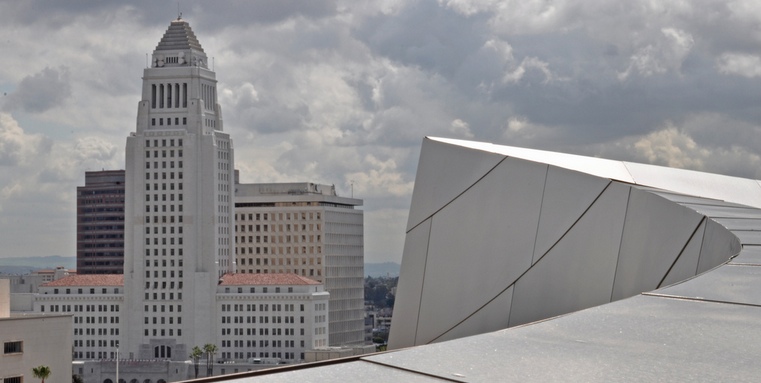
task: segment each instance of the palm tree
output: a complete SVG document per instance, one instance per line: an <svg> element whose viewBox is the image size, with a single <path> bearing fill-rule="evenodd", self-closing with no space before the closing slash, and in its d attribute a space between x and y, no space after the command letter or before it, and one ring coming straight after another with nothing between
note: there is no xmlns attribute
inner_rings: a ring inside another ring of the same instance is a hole
<svg viewBox="0 0 761 383"><path fill-rule="evenodd" d="M203 350L206 354L207 358L206 363L207 361L207 376L212 376L213 372L213 359L214 355L218 350L217 346L213 344L206 344L203 346Z"/></svg>
<svg viewBox="0 0 761 383"><path fill-rule="evenodd" d="M199 360L201 356L202 356L204 352L197 346L194 346L189 357L193 360L195 369L195 378L198 378L199 366Z"/></svg>
<svg viewBox="0 0 761 383"><path fill-rule="evenodd" d="M49 367L47 366L41 365L32 369L33 375L36 379L37 378L41 379L41 382L44 383L45 379L46 379L51 375L51 371Z"/></svg>

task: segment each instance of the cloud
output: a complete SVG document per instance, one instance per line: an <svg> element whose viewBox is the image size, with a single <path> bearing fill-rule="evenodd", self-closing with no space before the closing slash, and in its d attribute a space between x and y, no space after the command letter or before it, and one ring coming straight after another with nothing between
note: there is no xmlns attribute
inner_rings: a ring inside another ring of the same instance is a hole
<svg viewBox="0 0 761 383"><path fill-rule="evenodd" d="M723 74L736 75L750 78L757 77L761 77L761 58L757 55L730 53L725 53L720 56L717 61L718 71Z"/></svg>
<svg viewBox="0 0 761 383"><path fill-rule="evenodd" d="M23 78L15 91L8 95L8 99L5 104L5 110L10 111L19 108L29 112L37 113L41 113L53 108L58 107L63 105L71 95L71 87L69 70L65 65L58 68L51 68L47 67L40 72Z"/></svg>
<svg viewBox="0 0 761 383"><path fill-rule="evenodd" d="M689 33L675 28L661 28L662 38L655 41L641 48L631 56L629 67L617 77L621 80L625 80L634 72L646 77L671 71L678 73L687 55L694 45L694 39Z"/></svg>
<svg viewBox="0 0 761 383"><path fill-rule="evenodd" d="M25 133L16 120L10 115L6 113L0 113L0 166L10 167L27 165L31 164L36 157L47 152L51 143L39 135L30 135Z"/></svg>

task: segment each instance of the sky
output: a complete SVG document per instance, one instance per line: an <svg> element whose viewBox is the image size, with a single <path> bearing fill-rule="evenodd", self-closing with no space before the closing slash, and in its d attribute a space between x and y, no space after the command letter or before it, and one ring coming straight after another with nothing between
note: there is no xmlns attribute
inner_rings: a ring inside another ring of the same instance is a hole
<svg viewBox="0 0 761 383"><path fill-rule="evenodd" d="M241 182L314 182L335 185L339 194L364 199L366 262L401 261L406 222L422 140L426 136L464 139L669 166L758 179L761 175L761 5L755 0L634 1L566 0L312 0L146 1L84 0L80 1L0 0L0 217L0 257L75 255L75 194L87 170L124 169L125 138L134 130L146 56L151 53L180 9L209 57L213 57L225 129L232 135Z"/></svg>

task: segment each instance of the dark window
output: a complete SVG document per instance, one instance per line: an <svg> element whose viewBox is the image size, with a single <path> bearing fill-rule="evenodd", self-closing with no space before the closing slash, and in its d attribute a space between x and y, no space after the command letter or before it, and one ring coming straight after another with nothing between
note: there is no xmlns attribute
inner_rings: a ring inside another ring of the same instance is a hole
<svg viewBox="0 0 761 383"><path fill-rule="evenodd" d="M4 354L22 353L23 351L23 342L21 341L12 341L10 342L4 342Z"/></svg>

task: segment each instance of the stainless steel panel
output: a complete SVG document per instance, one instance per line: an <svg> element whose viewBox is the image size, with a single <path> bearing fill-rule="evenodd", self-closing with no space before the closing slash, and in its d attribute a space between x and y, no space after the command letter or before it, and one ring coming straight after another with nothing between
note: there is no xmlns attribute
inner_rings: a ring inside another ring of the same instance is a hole
<svg viewBox="0 0 761 383"><path fill-rule="evenodd" d="M537 262L516 283L511 309L510 327L606 303L610 300L630 187L619 183L615 182L610 184L600 197L567 234L541 259Z"/></svg>
<svg viewBox="0 0 761 383"><path fill-rule="evenodd" d="M237 376L229 375L224 378L215 377L216 380L232 383L286 383L301 382L305 383L314 382L373 382L377 381L400 382L419 382L423 383L442 382L439 378L428 376L412 371L406 371L393 367L359 360L349 362L306 368L301 364L298 369L291 369L287 366L279 366L279 371L272 371L267 374L260 374L248 376L244 373ZM235 365L230 365L228 372L234 369Z"/></svg>
<svg viewBox="0 0 761 383"><path fill-rule="evenodd" d="M406 370L464 381L481 382L509 381L522 382L619 382L712 381L753 382L758 380L758 357L761 353L761 332L758 327L761 311L756 307L643 296L638 296L539 323L437 344L367 357L366 360Z"/></svg>
<svg viewBox="0 0 761 383"><path fill-rule="evenodd" d="M507 159L471 188L436 214L432 221L430 242L421 302L416 344L427 343L449 330L507 288L530 266L547 167L541 164L514 159Z"/></svg>
<svg viewBox="0 0 761 383"><path fill-rule="evenodd" d="M761 267L744 265L725 265L692 279L652 293L653 294L683 297L687 298L722 302L755 305L761 305Z"/></svg>
<svg viewBox="0 0 761 383"><path fill-rule="evenodd" d="M625 165L631 174L636 184L655 187L678 193L726 201L750 206L761 207L761 186L754 180L673 168L625 162Z"/></svg>
<svg viewBox="0 0 761 383"><path fill-rule="evenodd" d="M612 300L617 300L638 294L642 292L656 289L700 224L703 216L694 211L647 191L632 188L629 200L613 290Z"/></svg>
<svg viewBox="0 0 761 383"><path fill-rule="evenodd" d="M684 206L688 207L704 215L715 218L736 218L757 219L761 219L761 211L757 209L742 207L735 207L711 205L684 204Z"/></svg>
<svg viewBox="0 0 761 383"><path fill-rule="evenodd" d="M741 251L739 255L731 260L730 263L735 264L742 264L761 265L761 246L743 246Z"/></svg>
<svg viewBox="0 0 761 383"><path fill-rule="evenodd" d="M665 278L659 287L667 286L679 282L683 281L696 275L698 262L704 234L707 220L704 219L695 234L682 252Z"/></svg>
<svg viewBox="0 0 761 383"><path fill-rule="evenodd" d="M413 346L417 330L418 319L426 262L431 224L431 219L428 219L407 234L404 247L404 252L397 289L391 327L389 335L389 349Z"/></svg>
<svg viewBox="0 0 761 383"><path fill-rule="evenodd" d="M706 226L698 267L698 273L702 273L728 261L733 256L739 253L741 248L739 240L735 235L719 224L711 220L708 220Z"/></svg>
<svg viewBox="0 0 761 383"><path fill-rule="evenodd" d="M730 230L750 230L761 231L761 219L732 218L711 218L715 221Z"/></svg>
<svg viewBox="0 0 761 383"><path fill-rule="evenodd" d="M430 216L475 183L501 161L505 158L504 156L430 140L426 137L423 141L408 220L407 231Z"/></svg>
<svg viewBox="0 0 761 383"><path fill-rule="evenodd" d="M589 207L611 181L607 179L603 179L577 172L551 166L548 172L537 233L537 238L533 258L534 262L547 252L573 225Z"/></svg>
<svg viewBox="0 0 761 383"><path fill-rule="evenodd" d="M475 312L469 317L452 329L435 340L437 342L446 341L473 335L500 330L508 327L508 323L513 291L513 287L511 286L493 300Z"/></svg>

